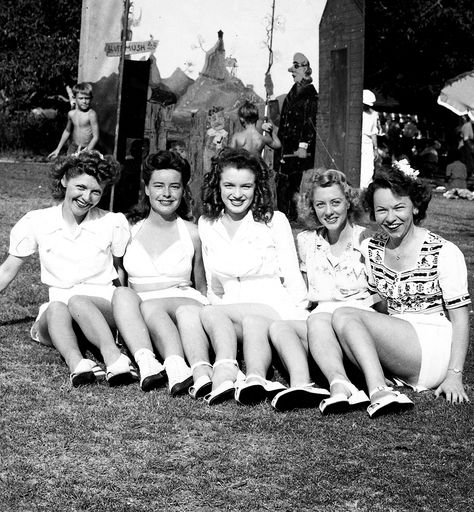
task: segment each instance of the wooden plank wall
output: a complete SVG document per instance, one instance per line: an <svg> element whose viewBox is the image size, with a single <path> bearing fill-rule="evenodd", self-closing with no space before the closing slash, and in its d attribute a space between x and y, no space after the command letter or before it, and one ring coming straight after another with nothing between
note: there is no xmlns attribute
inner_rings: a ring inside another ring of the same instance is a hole
<svg viewBox="0 0 474 512"><path fill-rule="evenodd" d="M317 167L335 167L344 172L353 185L358 186L360 177L361 132L362 116L362 98L364 67L364 0L329 0L326 5L319 27L319 107L317 121L318 136L315 161Z"/></svg>

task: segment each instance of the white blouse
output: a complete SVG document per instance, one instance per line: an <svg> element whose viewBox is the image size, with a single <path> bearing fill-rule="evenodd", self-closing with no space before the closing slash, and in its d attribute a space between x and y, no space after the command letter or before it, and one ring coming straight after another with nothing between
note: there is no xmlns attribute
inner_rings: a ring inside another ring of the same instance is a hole
<svg viewBox="0 0 474 512"><path fill-rule="evenodd" d="M370 294L368 288L365 261L360 248L360 242L364 237L365 227L354 225L352 235L352 239L345 251L340 256L336 256L331 253L329 242L324 238L324 228L298 233L297 240L298 252L300 260L300 269L307 274L308 286L308 299L315 302L358 300L367 298Z"/></svg>
<svg viewBox="0 0 474 512"><path fill-rule="evenodd" d="M278 211L274 212L272 220L267 224L255 221L250 210L231 239L220 217L214 221L201 217L198 222L199 234L201 238L204 264L208 283L209 299L215 303L224 298L229 302L264 302L269 304L280 299L272 295L280 288L290 298L292 305L306 306L306 287L298 266L298 260L291 227L285 215Z"/></svg>
<svg viewBox="0 0 474 512"><path fill-rule="evenodd" d="M123 214L102 210L96 207L89 211L86 216L73 233L66 225L62 215L62 204L48 208L32 211L23 216L11 230L9 254L19 257L26 257L38 251L41 265L41 281L46 285L59 288L69 288L79 284L109 285L118 275L113 265L113 256L122 257L130 237L128 222Z"/></svg>

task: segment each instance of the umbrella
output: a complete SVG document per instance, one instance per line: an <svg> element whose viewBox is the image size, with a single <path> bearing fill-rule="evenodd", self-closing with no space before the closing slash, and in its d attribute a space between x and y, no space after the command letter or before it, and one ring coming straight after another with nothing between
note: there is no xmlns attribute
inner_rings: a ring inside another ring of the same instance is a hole
<svg viewBox="0 0 474 512"><path fill-rule="evenodd" d="M438 98L437 103L449 109L458 115L468 115L474 122L474 70L462 74L448 81L442 90Z"/></svg>

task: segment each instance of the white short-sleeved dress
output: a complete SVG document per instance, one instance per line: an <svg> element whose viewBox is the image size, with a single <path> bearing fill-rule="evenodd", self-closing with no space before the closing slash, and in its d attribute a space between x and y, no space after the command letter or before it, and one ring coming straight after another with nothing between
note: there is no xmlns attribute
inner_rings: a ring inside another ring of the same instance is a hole
<svg viewBox="0 0 474 512"><path fill-rule="evenodd" d="M11 232L9 254L19 257L27 257L38 251L41 265L41 281L49 287L49 301L60 301L67 304L69 298L75 295L83 295L101 297L110 301L115 288L112 282L119 277L113 265L113 256L122 257L130 236L128 223L124 215L94 208L88 212L84 220L76 228L73 233L65 223L62 214L62 204L48 208L29 212L16 223ZM35 325L49 304L41 305Z"/></svg>
<svg viewBox="0 0 474 512"><path fill-rule="evenodd" d="M191 277L192 273L194 253L194 247L192 239L184 220L178 217L177 224L179 235L179 239L162 252L158 257L153 258L136 238L146 218L131 226L131 239L127 247L123 261L124 267L128 275L128 284L144 300L159 298L191 298L203 304L208 304L208 299L192 287Z"/></svg>
<svg viewBox="0 0 474 512"><path fill-rule="evenodd" d="M261 303L273 307L282 319L304 319L308 316L305 283L299 270L296 249L290 225L286 217L280 212L275 212L270 223L256 222L250 210L243 220L234 236L230 237L220 217L214 221L201 217L198 223L203 252L203 257L208 285L208 296L212 304Z"/></svg>
<svg viewBox="0 0 474 512"><path fill-rule="evenodd" d="M316 230L308 230L300 232L297 237L297 246L301 271L307 274L308 286L308 299L312 302L318 302L317 306L311 313L327 312L331 313L340 306L369 309L374 302L374 296L369 292L367 280L365 260L360 248L361 241L366 237L367 228L354 224L351 241L342 255L336 256L331 253L330 245L325 236L325 228L322 227Z"/></svg>
<svg viewBox="0 0 474 512"><path fill-rule="evenodd" d="M431 232L426 230L425 237L415 268L399 272L391 269L384 264L385 248L389 238L386 234L380 233L363 242L362 250L366 257L369 288L386 300L389 314L407 321L412 325L416 332L422 349L422 362L418 383L410 383L415 389L420 390L436 387L445 377L450 359L452 328L448 316L448 310L470 304L467 282L467 270L463 254L454 244Z"/></svg>

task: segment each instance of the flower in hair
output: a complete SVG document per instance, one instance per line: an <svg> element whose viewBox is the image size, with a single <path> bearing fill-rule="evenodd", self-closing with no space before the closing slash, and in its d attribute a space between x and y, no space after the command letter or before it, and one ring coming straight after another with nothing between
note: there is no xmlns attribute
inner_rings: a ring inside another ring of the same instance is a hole
<svg viewBox="0 0 474 512"><path fill-rule="evenodd" d="M393 167L412 179L416 179L419 175L419 171L412 168L406 158L405 158L398 161L393 162Z"/></svg>

